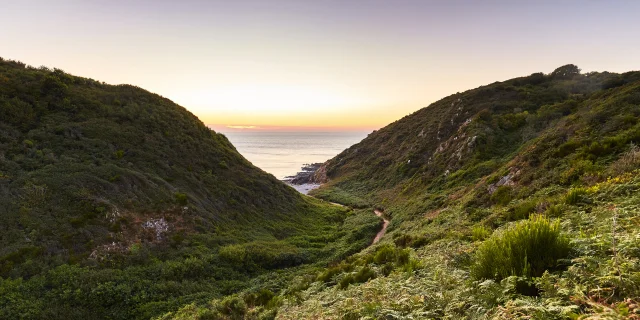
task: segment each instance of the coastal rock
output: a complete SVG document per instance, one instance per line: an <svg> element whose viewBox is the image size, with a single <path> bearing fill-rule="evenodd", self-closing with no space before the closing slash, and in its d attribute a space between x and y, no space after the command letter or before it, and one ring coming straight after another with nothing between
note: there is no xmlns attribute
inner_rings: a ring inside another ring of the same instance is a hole
<svg viewBox="0 0 640 320"><path fill-rule="evenodd" d="M283 181L293 185L311 184L315 184L325 182L317 180L323 177L326 181L326 167L321 163L315 163L313 164L304 164L300 172L293 176L284 177ZM321 171L320 169L324 167ZM320 177L315 177L318 175Z"/></svg>
<svg viewBox="0 0 640 320"><path fill-rule="evenodd" d="M325 183L328 181L327 174L327 164L326 162L320 166L316 171L313 178L314 179L314 183L316 183L320 184Z"/></svg>

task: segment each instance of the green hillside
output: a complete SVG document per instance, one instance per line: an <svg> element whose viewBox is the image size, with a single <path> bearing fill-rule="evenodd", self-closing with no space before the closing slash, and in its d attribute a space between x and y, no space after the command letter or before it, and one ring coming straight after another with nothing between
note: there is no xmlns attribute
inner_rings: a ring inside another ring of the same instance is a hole
<svg viewBox="0 0 640 320"><path fill-rule="evenodd" d="M319 170L329 181L312 193L315 197L349 206L345 208L300 195L244 160L223 135L211 131L184 109L163 98L132 86L110 86L55 70L30 68L13 61L0 61L0 244L0 319L85 319L538 319L638 319L640 313L640 72L582 74L575 65L565 65L548 74L538 73L454 94L382 128L327 162ZM372 213L375 208L391 221L381 242L370 245L383 222Z"/></svg>
<svg viewBox="0 0 640 320"><path fill-rule="evenodd" d="M191 113L167 99L131 85L109 85L90 79L73 76L57 69L33 68L19 62L0 60L0 319L99 319L147 319L196 301L207 301L246 288L251 280L270 270L288 268L339 258L366 248L381 222L370 213L358 213L301 195L272 176L255 167L238 153L225 136L209 129Z"/></svg>
<svg viewBox="0 0 640 320"><path fill-rule="evenodd" d="M381 210L391 222L381 242L343 260L305 270L275 286L269 280L255 285L280 289L269 305L276 319L637 319L640 315L640 231L640 107L640 72L581 74L575 65L566 65L549 74L540 73L493 84L447 97L374 133L325 163L319 172L327 172L328 182L313 192L314 196L367 211ZM246 291L201 305L190 304L175 312L167 313L160 319L257 319L253 293Z"/></svg>
<svg viewBox="0 0 640 320"><path fill-rule="evenodd" d="M640 72L581 74L576 66L566 65L549 74L536 73L529 76L495 83L447 97L375 132L324 164L330 181L313 194L318 197L359 207L376 207L383 210L391 222L387 234L379 246L363 252L333 271L334 284L314 285L304 292L303 302L286 304L279 313L281 319L318 318L334 319L385 318L500 318L571 319L592 316L620 319L638 316L640 295L640 234L638 227L640 216L640 80ZM409 263L392 259L376 259L381 253L410 251ZM372 269L372 276L354 282L349 278L364 268Z"/></svg>

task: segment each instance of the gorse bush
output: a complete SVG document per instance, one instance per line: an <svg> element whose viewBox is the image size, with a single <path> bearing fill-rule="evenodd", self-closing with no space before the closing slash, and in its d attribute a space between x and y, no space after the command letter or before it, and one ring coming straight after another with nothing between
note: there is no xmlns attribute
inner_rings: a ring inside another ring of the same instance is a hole
<svg viewBox="0 0 640 320"><path fill-rule="evenodd" d="M492 232L490 229L483 225L477 225L473 227L472 232L472 239L475 241L481 241L491 236Z"/></svg>
<svg viewBox="0 0 640 320"><path fill-rule="evenodd" d="M588 192L583 188L574 188L570 190L569 191L565 197L565 203L569 205L574 205L581 201L583 195L584 195Z"/></svg>
<svg viewBox="0 0 640 320"><path fill-rule="evenodd" d="M471 271L473 276L478 279L491 279L500 280L510 276L541 276L547 270L555 268L558 260L568 256L570 248L568 239L561 233L559 221L551 221L541 215L534 215L528 220L517 223L515 226L500 233L495 234L481 245L476 252L475 261Z"/></svg>

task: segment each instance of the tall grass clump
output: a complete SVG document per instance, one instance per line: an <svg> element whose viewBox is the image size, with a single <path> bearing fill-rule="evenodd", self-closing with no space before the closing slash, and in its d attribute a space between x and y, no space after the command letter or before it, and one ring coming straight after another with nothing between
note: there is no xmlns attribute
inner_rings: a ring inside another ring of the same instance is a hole
<svg viewBox="0 0 640 320"><path fill-rule="evenodd" d="M545 270L552 269L557 266L557 261L568 256L570 249L569 240L561 232L558 220L552 221L540 215L532 215L529 220L523 221L500 233L496 233L480 245L476 253L474 264L471 271L473 276L478 279L491 279L500 280L510 276L538 277L542 275Z"/></svg>
<svg viewBox="0 0 640 320"><path fill-rule="evenodd" d="M574 205L581 201L583 196L583 195L587 194L587 191L583 188L572 188L572 189L568 191L565 197L565 203L569 205Z"/></svg>
<svg viewBox="0 0 640 320"><path fill-rule="evenodd" d="M472 237L473 241L481 241L487 238L492 235L492 230L483 225L477 225L472 228Z"/></svg>

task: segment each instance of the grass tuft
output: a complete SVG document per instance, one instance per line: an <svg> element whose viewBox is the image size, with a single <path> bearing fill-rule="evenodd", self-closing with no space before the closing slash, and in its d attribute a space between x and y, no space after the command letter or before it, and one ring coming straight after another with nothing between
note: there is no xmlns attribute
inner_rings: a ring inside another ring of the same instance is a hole
<svg viewBox="0 0 640 320"><path fill-rule="evenodd" d="M481 244L477 251L474 264L471 271L473 276L478 279L489 279L500 280L510 276L541 276L545 271L556 267L558 259L566 258L570 250L569 240L560 232L559 220L551 221L541 215L534 215L528 220L517 223L515 226L493 236Z"/></svg>

